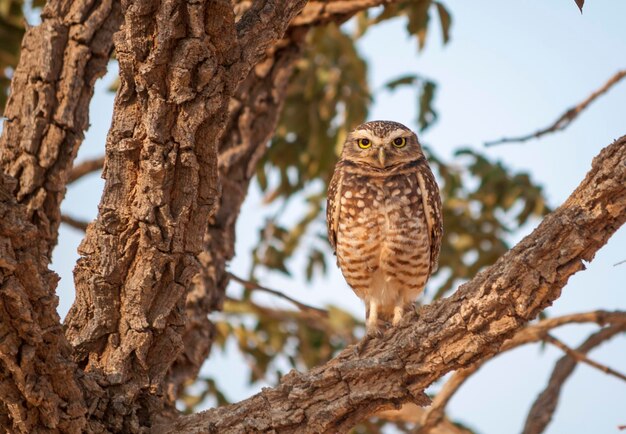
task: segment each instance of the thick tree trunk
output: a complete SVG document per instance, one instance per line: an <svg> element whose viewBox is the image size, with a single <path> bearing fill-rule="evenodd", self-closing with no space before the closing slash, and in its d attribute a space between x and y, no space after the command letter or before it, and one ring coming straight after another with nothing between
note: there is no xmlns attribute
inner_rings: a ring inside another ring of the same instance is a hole
<svg viewBox="0 0 626 434"><path fill-rule="evenodd" d="M113 47L112 36L122 22L119 3L111 1L72 3L52 0L44 8L41 25L28 30L22 44L22 54L12 82L0 144L0 282L0 426L15 432L36 432L44 430L59 430L65 432L80 432L85 429L90 398L86 400L85 391L99 388L88 381L71 361L71 348L65 338L56 309L58 301L55 291L58 278L48 267L60 220L60 204L64 195L68 174L88 123L88 108L96 79L104 74Z"/></svg>
<svg viewBox="0 0 626 434"><path fill-rule="evenodd" d="M229 1L190 3L172 0L159 3L149 2L124 4L124 24L115 39L116 53L120 63L121 84L116 98L113 122L107 141L104 175L106 182L97 220L88 227L86 237L79 249L81 256L75 270L76 300L67 317L67 335L75 350L75 360L96 376L109 395L101 399L99 419L105 419L108 427L116 431L133 431L150 426L164 409L166 392L163 387L166 374L183 349L182 337L185 326L184 296L200 266L196 257L200 252L207 219L213 214L219 195L217 164L217 144L225 125L229 101L239 83L276 40L282 36L290 20L302 8L304 1L255 2L237 23Z"/></svg>
<svg viewBox="0 0 626 434"><path fill-rule="evenodd" d="M421 406L429 402L423 390L448 372L476 363L498 352L502 343L524 324L559 297L561 290L571 275L585 268L582 261L591 261L595 253L626 220L626 135L601 152L594 160L591 171L564 204L546 218L540 226L494 264L460 287L453 296L421 308L418 317L410 316L399 327L390 329L382 338L371 341L363 354L357 356L350 347L325 365L306 373L292 372L284 377L278 387L265 389L260 393L239 403L181 418L173 424L161 426L157 432L199 432L226 433L255 432L332 433L345 432L357 422L378 411L412 401Z"/></svg>
<svg viewBox="0 0 626 434"><path fill-rule="evenodd" d="M216 212L210 220L199 259L202 266L201 271L194 279L186 301L187 322L183 337L184 351L171 369L170 380L171 400L176 397L181 384L196 377L201 365L208 356L214 335L214 327L207 316L211 311L221 311L226 287L229 281L225 264L234 257L235 235L235 225L258 161L264 154L277 122L286 94L286 87L296 60L300 58L300 46L306 30L297 28L271 50L266 59L255 67L240 85L230 102L227 126L219 145L218 169L222 187L222 192Z"/></svg>
<svg viewBox="0 0 626 434"><path fill-rule="evenodd" d="M89 122L89 104L93 93L95 81L104 74L113 48L112 36L119 28L122 16L119 3L111 0L99 2L89 1L67 2L53 0L48 3L42 13L42 24L27 31L23 41L20 60L11 83L11 93L4 112L6 119L0 139L0 166L3 172L15 178L18 183L15 193L18 203L26 205L29 221L37 227L41 243L46 243L48 258L56 244L60 215L60 205L65 193L67 178Z"/></svg>

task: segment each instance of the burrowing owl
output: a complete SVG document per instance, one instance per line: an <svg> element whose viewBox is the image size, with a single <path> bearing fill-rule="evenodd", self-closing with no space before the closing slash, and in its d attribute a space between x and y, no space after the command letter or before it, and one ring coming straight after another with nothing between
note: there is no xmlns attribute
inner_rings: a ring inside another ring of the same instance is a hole
<svg viewBox="0 0 626 434"><path fill-rule="evenodd" d="M327 221L330 242L337 256L338 264L347 282L366 305L366 320L368 336L379 334L378 320L386 320L397 326L403 315L405 308L412 303L423 290L427 280L437 267L443 229L440 192L415 133L402 124L389 121L372 121L360 125L347 137L328 190Z"/></svg>

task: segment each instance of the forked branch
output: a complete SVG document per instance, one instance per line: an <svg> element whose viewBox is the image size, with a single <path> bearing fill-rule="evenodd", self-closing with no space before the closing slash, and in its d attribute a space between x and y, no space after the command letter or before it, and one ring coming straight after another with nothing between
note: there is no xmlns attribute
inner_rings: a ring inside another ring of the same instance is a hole
<svg viewBox="0 0 626 434"><path fill-rule="evenodd" d="M560 349L577 362L583 363L595 368L607 374L615 377L624 381L626 381L626 376L623 374L607 366L597 362L589 358L582 352L571 348L558 339L548 334L545 340ZM617 331L623 331L626 327L622 325L623 326L617 327Z"/></svg>
<svg viewBox="0 0 626 434"><path fill-rule="evenodd" d="M577 363L576 359L567 354L560 359L556 364L546 387L537 398L528 414L523 432L523 434L539 434L543 432L551 420L559 400L560 392L563 385L567 379L573 372ZM585 354L597 346L619 333L623 332L626 327L622 324L604 328L592 335L581 345L574 351L579 354Z"/></svg>
<svg viewBox="0 0 626 434"><path fill-rule="evenodd" d="M594 311L584 313L572 314L543 320L519 330L512 338L504 342L498 355L523 345L547 340L550 330L568 324L593 323L603 326L608 324L614 327L626 327L626 312L620 311ZM480 369L489 359L485 359L479 363L458 371L448 380L433 400L432 404L423 415L420 426L417 432L421 434L429 433L442 422L445 414L445 408L453 396L471 375Z"/></svg>

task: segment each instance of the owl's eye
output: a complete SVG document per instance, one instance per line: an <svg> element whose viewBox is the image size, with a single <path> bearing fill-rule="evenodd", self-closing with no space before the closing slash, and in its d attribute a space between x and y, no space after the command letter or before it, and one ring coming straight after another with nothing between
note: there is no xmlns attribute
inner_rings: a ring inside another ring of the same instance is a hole
<svg viewBox="0 0 626 434"><path fill-rule="evenodd" d="M405 146L406 144L406 139L403 137L398 137L393 140L393 145L397 148L401 148Z"/></svg>
<svg viewBox="0 0 626 434"><path fill-rule="evenodd" d="M358 146L362 149L366 149L370 147L371 147L371 142L370 140L366 138L361 138L363 139L358 139Z"/></svg>

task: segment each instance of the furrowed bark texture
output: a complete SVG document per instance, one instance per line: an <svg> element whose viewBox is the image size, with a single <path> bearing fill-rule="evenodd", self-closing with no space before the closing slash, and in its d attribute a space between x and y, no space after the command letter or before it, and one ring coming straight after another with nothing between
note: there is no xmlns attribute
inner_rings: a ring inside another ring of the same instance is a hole
<svg viewBox="0 0 626 434"><path fill-rule="evenodd" d="M276 125L285 97L287 84L296 60L300 58L300 45L304 35L304 31L294 31L277 44L264 61L256 66L239 86L229 105L229 116L225 132L219 143L218 165L222 191L216 212L210 220L208 230L204 238L202 253L198 256L202 266L201 273L195 277L186 301L187 322L183 340L185 350L170 370L171 399L175 399L181 384L196 377L201 365L208 356L214 335L214 326L207 316L209 312L221 310L229 279L226 270L226 263L234 256L235 234L235 225L250 182L255 172L257 163L264 153Z"/></svg>
<svg viewBox="0 0 626 434"><path fill-rule="evenodd" d="M95 81L104 74L113 48L112 36L119 28L122 18L119 3L112 0L101 1L87 0L71 2L58 0L49 2L42 12L42 24L28 30L23 40L20 60L11 83L11 93L4 112L6 119L0 141L0 166L4 173L11 175L18 181L16 196L18 203L26 205L28 220L37 227L41 243L48 244L45 253L49 258L56 243L60 218L60 205L65 193L67 178L89 122L88 114Z"/></svg>
<svg viewBox="0 0 626 434"><path fill-rule="evenodd" d="M38 228L29 222L27 208L15 202L14 193L18 187L17 181L8 175L0 174L0 427L10 432L28 433L40 430L55 430L78 433L85 427L87 410L75 367L70 358L71 348L65 338L56 309L59 300L50 290L56 286L58 279L56 274L47 270L46 246L38 242Z"/></svg>
<svg viewBox="0 0 626 434"><path fill-rule="evenodd" d="M261 431L327 433L345 432L357 422L377 411L413 401L422 406L429 401L422 391L434 381L449 372L477 362L498 352L502 343L524 324L559 297L561 290L571 275L585 268L582 261L591 261L595 253L626 220L626 135L604 149L593 162L591 171L563 205L544 219L539 227L490 267L459 288L455 294L421 309L418 317L411 315L398 327L387 331L383 339L373 339L359 357L349 348L325 365L303 374L293 371L284 377L278 387L265 389L260 393L239 403L181 418L172 424L162 425L156 432L197 432L228 433Z"/></svg>
<svg viewBox="0 0 626 434"><path fill-rule="evenodd" d="M178 0L165 0L159 3L146 0L139 2L123 2L124 23L114 42L120 65L121 84L115 102L113 123L107 139L104 175L106 182L97 220L88 227L86 237L79 248L80 258L75 270L76 300L66 319L66 334L75 350L75 358L86 371L97 376L107 395L101 398L93 416L113 431L136 432L148 429L166 404L164 382L168 370L183 349L186 292L200 267L196 256L200 253L207 220L213 213L219 196L217 164L217 144L225 125L229 100L238 84L261 58L266 49L282 36L290 20L304 5L304 1L259 1L237 23L229 0L189 3Z"/></svg>
<svg viewBox="0 0 626 434"><path fill-rule="evenodd" d="M22 44L21 58L13 77L0 144L0 337L0 426L10 432L37 432L48 431L80 432L84 430L89 403L84 400L84 391L99 389L83 377L71 360L71 348L64 335L56 309L58 302L55 291L58 278L48 267L60 220L60 203L65 193L66 179L88 124L88 108L96 79L104 74L113 45L111 40L121 21L121 8L113 1L86 1L66 2L52 0L43 9L41 25L28 30Z"/></svg>

